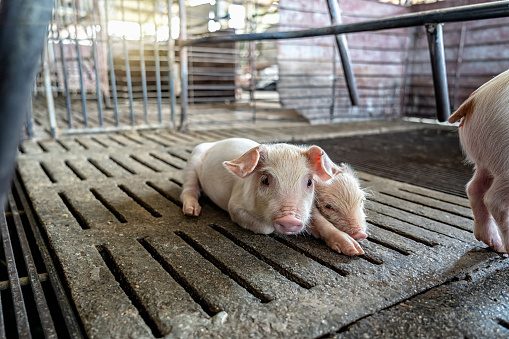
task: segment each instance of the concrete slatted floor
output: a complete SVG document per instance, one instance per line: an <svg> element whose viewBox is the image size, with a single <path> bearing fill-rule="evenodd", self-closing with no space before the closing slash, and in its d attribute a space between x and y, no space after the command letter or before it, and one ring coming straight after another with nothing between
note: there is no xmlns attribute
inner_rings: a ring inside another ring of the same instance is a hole
<svg viewBox="0 0 509 339"><path fill-rule="evenodd" d="M71 298L84 330L89 337L137 337L300 337L382 335L405 336L406 327L388 329L382 325L395 317L419 316L419 309L428 294L440 288L454 291L456 282L478 281L481 273L506 272L509 266L507 259L487 249L472 236L472 211L464 198L360 172L363 186L372 191L367 206L369 238L361 243L367 255L350 257L330 251L323 242L308 236L257 235L242 229L230 221L227 213L205 200L200 218L183 217L179 200L183 167L196 143L231 137L248 137L261 142L294 140L422 129L424 125L402 122L372 122L322 126L252 129L213 130L184 134L162 130L74 137L23 143L19 160L19 172L63 273ZM495 296L487 301L489 312L479 308L472 317L457 318L481 323L472 325L471 336L505 337L509 335L509 298L505 289L496 283ZM452 335L461 335L464 324L458 324Z"/></svg>

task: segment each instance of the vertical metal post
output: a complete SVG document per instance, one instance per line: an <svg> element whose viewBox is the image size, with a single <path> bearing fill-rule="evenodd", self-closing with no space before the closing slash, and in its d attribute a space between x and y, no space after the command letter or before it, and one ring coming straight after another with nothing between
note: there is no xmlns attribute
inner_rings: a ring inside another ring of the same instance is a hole
<svg viewBox="0 0 509 339"><path fill-rule="evenodd" d="M137 1L138 5L137 7L139 26L140 31L139 50L139 58L142 82L143 104L145 122L148 126L149 120L148 118L147 95L148 97L147 90L146 71L144 53L144 43L143 28L141 14L141 1Z"/></svg>
<svg viewBox="0 0 509 339"><path fill-rule="evenodd" d="M333 57L332 64L333 68L332 79L332 94L331 98L330 115L330 122L334 121L333 120L335 108L336 91L337 79L337 70L336 55L336 51L337 50L333 49Z"/></svg>
<svg viewBox="0 0 509 339"><path fill-rule="evenodd" d="M249 45L249 62L251 74L250 85L250 101L252 112L252 122L256 122L256 100L255 96L256 80L256 73L254 57L255 51L255 42L250 40Z"/></svg>
<svg viewBox="0 0 509 339"><path fill-rule="evenodd" d="M116 85L116 81L114 64L111 44L111 40L109 30L108 2L105 2L105 14L106 24L105 22L106 30L107 41L108 51L108 55L110 71L111 84L112 88L114 107L115 122L116 126L120 126L118 107L118 102Z"/></svg>
<svg viewBox="0 0 509 339"><path fill-rule="evenodd" d="M46 46L45 56L43 62L43 73L46 97L48 112L50 127L51 134L54 139L57 137L57 130L55 113L55 109L52 90L51 84L49 64L48 59L49 59L48 46Z"/></svg>
<svg viewBox="0 0 509 339"><path fill-rule="evenodd" d="M250 85L250 100L252 112L252 122L256 122L256 99L255 95L256 85L256 77L255 56L255 52L256 48L255 41L249 41L249 61L251 74ZM250 28L252 33L256 33L257 17L258 2L256 1L254 5L254 10L252 11Z"/></svg>
<svg viewBox="0 0 509 339"><path fill-rule="evenodd" d="M129 55L126 43L126 36L127 35L123 34L123 47L125 62L125 66L126 78L128 90L129 103L130 115L130 119L131 125L135 125L135 120L133 106L133 98L132 87L130 67L129 59ZM122 19L125 23L125 13L124 0L121 0L121 5Z"/></svg>
<svg viewBox="0 0 509 339"><path fill-rule="evenodd" d="M180 33L179 39L180 51L181 84L181 119L179 129L181 131L188 131L187 113L188 79L188 61L187 48L184 44L187 38L187 24L186 9L185 0L179 0Z"/></svg>
<svg viewBox="0 0 509 339"><path fill-rule="evenodd" d="M435 95L437 112L437 119L442 122L446 121L450 115L450 108L448 90L446 68L443 40L443 24L426 24L426 29L428 41L431 62Z"/></svg>
<svg viewBox="0 0 509 339"><path fill-rule="evenodd" d="M84 80L82 64L82 60L81 51L78 38L78 19L77 17L78 9L76 5L76 1L72 0L71 5L73 10L75 35L74 40L76 49L79 74L80 84L81 96L82 106L82 110L84 123L84 127L88 127L87 105L86 100L86 89L84 84Z"/></svg>
<svg viewBox="0 0 509 339"><path fill-rule="evenodd" d="M27 134L29 138L35 137L34 136L33 122L33 118L32 111L33 111L32 106L33 100L31 94L29 97L29 101L27 109L27 113L26 126Z"/></svg>
<svg viewBox="0 0 509 339"><path fill-rule="evenodd" d="M158 28L157 21L158 17L157 13L158 13L157 9L156 0L153 0L154 20L155 33L154 42L154 48L156 80L157 99L158 117L158 121L161 125L162 121L162 108L161 88L160 65L159 53L158 32Z"/></svg>
<svg viewBox="0 0 509 339"><path fill-rule="evenodd" d="M346 37L344 34L335 35L335 38L342 64L343 71L350 98L352 105L356 106L359 102L359 98L354 74L351 65ZM338 0L327 0L331 21L333 25L339 25L342 23L341 19L341 15L339 7Z"/></svg>
<svg viewBox="0 0 509 339"><path fill-rule="evenodd" d="M98 7L97 1L93 1L92 20L92 25L91 29L92 37L92 46L94 65L94 70L96 90L97 101L98 113L99 125L103 127L103 112L102 101L103 101L100 83L98 67L97 44L97 37L96 24L98 23L96 15L96 11L98 11L97 5Z"/></svg>
<svg viewBox="0 0 509 339"><path fill-rule="evenodd" d="M176 129L175 115L176 107L176 99L174 79L175 52L175 42L172 36L172 10L173 0L168 0L168 22L169 30L167 58L168 58L169 92L170 103L171 115L172 124L174 129Z"/></svg>
<svg viewBox="0 0 509 339"><path fill-rule="evenodd" d="M36 73L39 65L39 61L44 49L44 42L46 37L54 3L53 0L1 0L0 5L0 133L0 206L5 206L6 198L15 164L15 160L22 130Z"/></svg>
<svg viewBox="0 0 509 339"><path fill-rule="evenodd" d="M60 22L60 16L57 10L55 14L57 29L57 37L59 45L61 63L62 65L62 70L64 83L65 93L66 108L68 124L68 128L72 128L72 114L71 99L68 82L68 73L64 47L62 37L61 39L60 32L61 27ZM55 0L55 8L58 8L59 4L59 0Z"/></svg>
<svg viewBox="0 0 509 339"><path fill-rule="evenodd" d="M466 37L467 25L466 23L463 23L461 28L460 41L458 49L457 61L456 66L454 81L453 105L453 107L459 107L459 84L461 76L461 66L463 62L463 56Z"/></svg>

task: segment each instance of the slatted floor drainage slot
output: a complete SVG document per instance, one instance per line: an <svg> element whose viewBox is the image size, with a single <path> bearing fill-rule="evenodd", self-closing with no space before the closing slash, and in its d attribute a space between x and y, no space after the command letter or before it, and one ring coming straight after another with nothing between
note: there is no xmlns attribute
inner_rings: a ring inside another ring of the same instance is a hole
<svg viewBox="0 0 509 339"><path fill-rule="evenodd" d="M229 267L209 253L206 248L201 245L200 243L183 232L179 231L174 233L178 236L214 265L222 272L226 274L249 292L263 303L271 302L272 298L252 285L249 281L240 276Z"/></svg>
<svg viewBox="0 0 509 339"><path fill-rule="evenodd" d="M144 307L137 294L135 287L131 286L127 280L118 264L116 262L113 256L106 246L102 245L96 245L97 250L103 259L106 265L112 273L122 289L126 294L134 305L145 322L149 327L156 338L161 338L163 335L159 330L155 322L150 316L148 312Z"/></svg>
<svg viewBox="0 0 509 339"><path fill-rule="evenodd" d="M138 241L150 254L165 270L175 281L181 285L184 289L193 299L196 303L200 305L205 312L211 317L221 311L215 307L217 306L207 302L207 300L202 298L198 290L189 282L181 275L178 272L172 265L168 263L146 239L138 239Z"/></svg>

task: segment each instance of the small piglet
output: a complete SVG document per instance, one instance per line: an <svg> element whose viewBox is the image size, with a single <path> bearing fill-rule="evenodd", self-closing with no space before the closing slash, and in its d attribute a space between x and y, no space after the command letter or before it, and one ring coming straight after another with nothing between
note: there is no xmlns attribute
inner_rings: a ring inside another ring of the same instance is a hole
<svg viewBox="0 0 509 339"><path fill-rule="evenodd" d="M506 71L485 84L472 93L469 97L448 120L451 124L461 119L459 131L460 142L468 161L475 165L475 172L466 189L474 217L474 233L477 239L485 243L498 252L509 252L509 71Z"/></svg>
<svg viewBox="0 0 509 339"><path fill-rule="evenodd" d="M314 146L303 148L287 144L259 144L249 139L234 138L215 142L200 144L193 150L185 171L183 189L181 196L184 215L199 216L201 209L198 200L201 186L203 191L216 205L229 212L231 219L242 227L257 233L268 234L274 231L285 234L292 234L302 231L309 220L312 206L314 202L314 181L331 179L332 162L321 148Z"/></svg>
<svg viewBox="0 0 509 339"><path fill-rule="evenodd" d="M318 181L315 183L316 205L312 213L312 222L309 231L315 236L323 239L329 247L341 253L349 255L365 254L357 241L361 241L367 238L366 229L366 217L364 212L365 192L361 189L359 181L353 169L349 166L345 164L338 165L334 164L332 168L333 178L327 181Z"/></svg>

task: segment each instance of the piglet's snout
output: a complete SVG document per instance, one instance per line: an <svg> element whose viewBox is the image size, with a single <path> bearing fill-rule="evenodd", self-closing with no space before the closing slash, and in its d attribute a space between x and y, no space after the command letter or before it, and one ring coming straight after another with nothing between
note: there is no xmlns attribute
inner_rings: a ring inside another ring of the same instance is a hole
<svg viewBox="0 0 509 339"><path fill-rule="evenodd" d="M273 221L273 225L276 231L280 233L287 234L292 234L300 231L303 227L304 226L302 221L292 216L284 216L282 217L277 219Z"/></svg>

